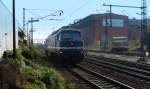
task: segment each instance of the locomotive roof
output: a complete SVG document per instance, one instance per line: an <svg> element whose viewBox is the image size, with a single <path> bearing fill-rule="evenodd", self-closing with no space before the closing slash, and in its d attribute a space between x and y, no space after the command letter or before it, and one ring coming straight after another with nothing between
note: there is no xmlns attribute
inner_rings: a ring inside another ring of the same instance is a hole
<svg viewBox="0 0 150 89"><path fill-rule="evenodd" d="M73 28L67 28L59 30L62 31L70 31L68 30L73 31L79 31L80 33L80 30Z"/></svg>
<svg viewBox="0 0 150 89"><path fill-rule="evenodd" d="M53 32L51 35L53 35L63 31L76 31L80 32L80 30L73 28L62 28L58 29L58 30Z"/></svg>

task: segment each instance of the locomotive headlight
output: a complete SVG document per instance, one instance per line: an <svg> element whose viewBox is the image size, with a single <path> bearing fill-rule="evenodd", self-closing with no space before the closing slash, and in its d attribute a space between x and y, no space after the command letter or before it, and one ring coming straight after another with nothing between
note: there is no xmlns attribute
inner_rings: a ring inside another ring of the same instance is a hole
<svg viewBox="0 0 150 89"><path fill-rule="evenodd" d="M61 54L64 53L60 51L59 53Z"/></svg>

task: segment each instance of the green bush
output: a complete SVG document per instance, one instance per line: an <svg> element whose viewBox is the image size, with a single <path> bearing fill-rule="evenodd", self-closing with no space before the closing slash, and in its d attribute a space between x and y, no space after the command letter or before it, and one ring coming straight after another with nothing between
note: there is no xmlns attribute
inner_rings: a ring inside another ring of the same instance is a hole
<svg viewBox="0 0 150 89"><path fill-rule="evenodd" d="M51 69L48 68L36 65L35 67L26 66L23 70L23 73L24 75L27 79L28 80L32 82L34 82L38 80L46 84L46 85L50 85L51 88L54 89L52 88L60 89L64 89L65 84L64 81L64 80L61 76L60 74L59 76L59 73L53 69L49 68Z"/></svg>
<svg viewBox="0 0 150 89"><path fill-rule="evenodd" d="M44 83L40 81L36 81L36 82L32 84L32 89L47 89L45 84Z"/></svg>
<svg viewBox="0 0 150 89"><path fill-rule="evenodd" d="M29 47L29 49L34 59L37 59L38 57L39 56L37 51L33 44L30 44Z"/></svg>
<svg viewBox="0 0 150 89"><path fill-rule="evenodd" d="M33 59L34 57L31 52L28 48L24 48L26 49L23 49L21 54L27 59Z"/></svg>
<svg viewBox="0 0 150 89"><path fill-rule="evenodd" d="M64 80L59 73L55 70L51 68L46 70L49 71L44 75L43 79L47 79L47 81L46 82L55 88L56 87L58 89L64 89L65 84ZM44 80L44 82L45 82L45 81Z"/></svg>
<svg viewBox="0 0 150 89"><path fill-rule="evenodd" d="M27 59L37 59L39 56L37 51L31 43L29 46L22 49L22 53L21 54Z"/></svg>
<svg viewBox="0 0 150 89"><path fill-rule="evenodd" d="M13 52L9 50L5 50L7 51L4 51L2 58L5 59L12 59L13 57Z"/></svg>

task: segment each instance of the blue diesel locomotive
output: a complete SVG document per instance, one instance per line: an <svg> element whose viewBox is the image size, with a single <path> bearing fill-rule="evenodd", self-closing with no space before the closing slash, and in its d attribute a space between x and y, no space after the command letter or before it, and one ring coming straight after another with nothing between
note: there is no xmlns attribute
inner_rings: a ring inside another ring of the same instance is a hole
<svg viewBox="0 0 150 89"><path fill-rule="evenodd" d="M47 55L54 55L54 54L58 56L61 60L62 61L66 62L65 63L69 62L67 63L77 63L81 61L82 61L82 60L84 56L83 40L82 39L81 32L79 30L72 28L62 28L54 32L50 35L48 37L45 42L45 46L46 48L45 50Z"/></svg>

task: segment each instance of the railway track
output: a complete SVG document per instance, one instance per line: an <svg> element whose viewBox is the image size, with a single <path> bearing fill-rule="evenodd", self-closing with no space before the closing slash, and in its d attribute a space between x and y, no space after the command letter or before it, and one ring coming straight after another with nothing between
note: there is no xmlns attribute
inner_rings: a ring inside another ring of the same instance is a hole
<svg viewBox="0 0 150 89"><path fill-rule="evenodd" d="M118 60L111 58L102 57L93 55L88 55L88 57L90 57L99 59L111 62L116 63L127 65L133 67L142 69L148 71L150 71L150 65L149 64L141 63L133 62L129 61L131 62L123 60Z"/></svg>
<svg viewBox="0 0 150 89"><path fill-rule="evenodd" d="M91 69L97 72L99 71L100 73L110 77L114 79L124 83L133 87L137 89L150 89L150 75L149 66L148 64L138 63L131 62L119 60L108 58L108 59L104 57L91 56L87 55L85 58L85 62L82 63L82 65L87 66L85 65L90 66L91 66ZM96 67L93 67L94 66Z"/></svg>
<svg viewBox="0 0 150 89"><path fill-rule="evenodd" d="M99 66L103 66L117 71L123 72L127 74L131 75L135 77L136 76L138 78L144 79L145 80L150 81L150 73L149 68L145 67L141 67L143 66L137 68L136 65L131 65L129 61L128 64L126 63L121 62L123 61L111 59L110 58L108 59L103 57L98 59L102 59L101 60L97 60L97 58L93 57L92 58L88 57L85 59L89 59L86 61L89 62ZM138 66L140 66L139 64Z"/></svg>
<svg viewBox="0 0 150 89"><path fill-rule="evenodd" d="M141 52L117 52L105 51L93 50L85 50L88 52L103 53L112 54L122 55L133 56L145 56L145 54Z"/></svg>
<svg viewBox="0 0 150 89"><path fill-rule="evenodd" d="M69 72L70 70L73 74L74 75L78 77L93 87L92 89L94 88L95 89L134 89L134 88L129 86L125 84L115 80L111 78L105 76L94 71L93 71L86 66L85 68L83 65L79 64L77 65L76 66L76 67L72 69L69 69Z"/></svg>

